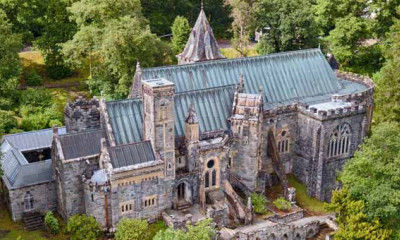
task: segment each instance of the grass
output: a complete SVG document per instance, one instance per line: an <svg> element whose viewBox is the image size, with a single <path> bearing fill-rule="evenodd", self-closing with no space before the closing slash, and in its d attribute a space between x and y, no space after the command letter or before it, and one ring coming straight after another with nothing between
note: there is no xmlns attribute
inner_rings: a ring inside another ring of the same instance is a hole
<svg viewBox="0 0 400 240"><path fill-rule="evenodd" d="M167 228L162 220L158 220L158 221L154 223L149 225L149 230L148 228L149 234L149 238L146 240L150 240L153 239L156 234L160 231L162 231L166 229L167 229Z"/></svg>
<svg viewBox="0 0 400 240"><path fill-rule="evenodd" d="M324 205L325 203L309 196L307 193L307 189L305 185L299 182L294 176L295 175L289 175L288 177L289 183L292 187L296 188L296 199L297 205L304 209L305 209L313 215L322 215L330 213L325 210Z"/></svg>
<svg viewBox="0 0 400 240"><path fill-rule="evenodd" d="M18 239L23 240L50 240L48 239L57 240L67 240L68 236L64 235L62 232L57 235L50 235L46 230L28 231L24 230L21 222L13 222L9 213L6 207L3 203L0 203L0 239L5 240L14 240Z"/></svg>
<svg viewBox="0 0 400 240"><path fill-rule="evenodd" d="M239 52L233 48L222 48L224 49L220 49L222 54L229 59L236 58L240 58L241 56ZM258 54L255 48L253 47L249 47L247 51L246 57L257 56Z"/></svg>

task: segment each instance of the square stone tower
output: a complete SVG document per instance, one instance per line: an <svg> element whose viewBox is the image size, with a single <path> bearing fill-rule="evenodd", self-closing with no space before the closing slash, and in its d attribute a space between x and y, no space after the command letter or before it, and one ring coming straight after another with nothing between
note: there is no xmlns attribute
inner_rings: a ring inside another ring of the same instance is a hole
<svg viewBox="0 0 400 240"><path fill-rule="evenodd" d="M164 79L153 79L142 81L143 97L143 113L144 127L143 131L144 140L150 140L156 154L160 154L161 159L165 161L165 179L175 179L175 125L174 127L175 119L174 104L175 84Z"/></svg>

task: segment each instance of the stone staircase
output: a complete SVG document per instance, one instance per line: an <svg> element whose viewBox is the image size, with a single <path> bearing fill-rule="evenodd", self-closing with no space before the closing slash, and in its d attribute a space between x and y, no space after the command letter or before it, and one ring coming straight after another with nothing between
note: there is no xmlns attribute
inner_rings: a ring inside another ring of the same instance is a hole
<svg viewBox="0 0 400 240"><path fill-rule="evenodd" d="M185 210L191 207L192 205L188 202L184 201L180 201L176 204L175 209L179 211Z"/></svg>
<svg viewBox="0 0 400 240"><path fill-rule="evenodd" d="M23 214L23 218L24 228L29 231L32 231L42 229L44 228L44 223L42 215L38 212L28 212Z"/></svg>

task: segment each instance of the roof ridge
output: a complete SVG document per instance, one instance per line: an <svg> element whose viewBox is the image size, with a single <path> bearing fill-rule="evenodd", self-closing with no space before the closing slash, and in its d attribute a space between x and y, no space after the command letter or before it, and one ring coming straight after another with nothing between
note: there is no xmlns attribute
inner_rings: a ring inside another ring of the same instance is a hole
<svg viewBox="0 0 400 240"><path fill-rule="evenodd" d="M18 133L8 134L3 136L2 138L7 138L7 137L20 135L29 134L37 132L52 131L54 130L51 128L47 128L45 129L36 130L30 131L26 131ZM60 127L58 127L58 129L63 128L67 128L64 126Z"/></svg>
<svg viewBox="0 0 400 240"><path fill-rule="evenodd" d="M228 62L235 62L251 60L256 59L269 58L283 56L293 54L297 54L295 55L306 53L321 53L322 55L322 51L318 48L312 48L308 49L304 49L291 51L272 53L263 55L248 57L244 57L228 59L221 59L210 61L205 61L199 62L189 63L182 65L176 65L162 66L147 68L143 68L142 71L144 73L148 71L153 71L159 69L166 69L183 68L198 65L196 66L205 65L215 65L219 63Z"/></svg>
<svg viewBox="0 0 400 240"><path fill-rule="evenodd" d="M191 90L175 93L175 96L179 95L183 95L188 93L203 92L210 92L217 91L225 89L232 88L236 85L234 84L230 84L228 85L213 87L206 88L200 89Z"/></svg>

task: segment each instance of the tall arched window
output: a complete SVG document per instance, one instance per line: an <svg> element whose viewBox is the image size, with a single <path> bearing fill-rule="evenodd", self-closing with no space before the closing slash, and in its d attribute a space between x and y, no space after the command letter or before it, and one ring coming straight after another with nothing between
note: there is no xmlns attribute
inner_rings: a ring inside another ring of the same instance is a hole
<svg viewBox="0 0 400 240"><path fill-rule="evenodd" d="M212 172L212 186L216 186L216 171L215 168Z"/></svg>
<svg viewBox="0 0 400 240"><path fill-rule="evenodd" d="M217 181L218 181L219 177L217 169L218 169L216 165L217 165L217 160L215 159L211 159L209 160L208 160L205 166L205 173L204 178L205 184L205 188L220 186L219 185Z"/></svg>
<svg viewBox="0 0 400 240"><path fill-rule="evenodd" d="M33 206L34 202L32 194L31 195L30 191L27 191L24 197L24 203L26 212L27 211L29 211L33 209Z"/></svg>
<svg viewBox="0 0 400 240"><path fill-rule="evenodd" d="M205 179L204 177L205 183L205 187L208 188L209 186L209 173L208 170L205 174Z"/></svg>
<svg viewBox="0 0 400 240"><path fill-rule="evenodd" d="M278 151L281 153L288 153L289 151L289 145L290 141L289 140L290 138L288 133L287 130L283 130L278 134L277 138L278 142L277 143Z"/></svg>
<svg viewBox="0 0 400 240"><path fill-rule="evenodd" d="M350 150L351 138L351 133L350 126L347 124L342 124L337 126L333 132L331 133L328 148L328 157L332 157L344 155L348 154Z"/></svg>

